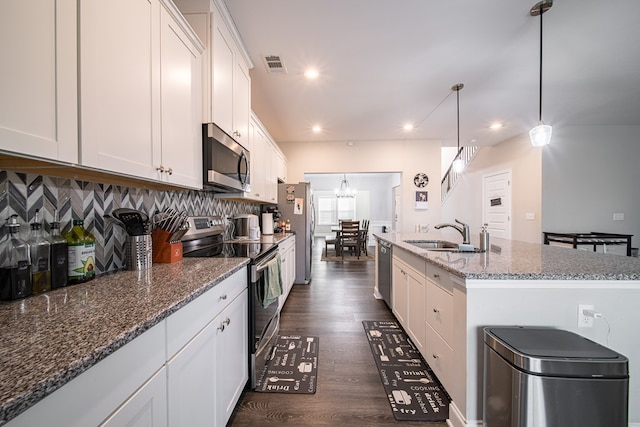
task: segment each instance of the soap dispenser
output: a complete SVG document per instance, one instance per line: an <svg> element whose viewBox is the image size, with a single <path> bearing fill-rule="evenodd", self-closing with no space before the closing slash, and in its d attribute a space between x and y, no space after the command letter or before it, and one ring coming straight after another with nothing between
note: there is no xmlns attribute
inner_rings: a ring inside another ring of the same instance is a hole
<svg viewBox="0 0 640 427"><path fill-rule="evenodd" d="M479 235L479 249L482 251L488 251L489 249L489 234L487 230L489 224L485 223L482 227L480 232Z"/></svg>
<svg viewBox="0 0 640 427"><path fill-rule="evenodd" d="M2 255L2 259L0 267L0 300L13 300L23 298L32 294L31 270L31 261L29 247L28 243L19 238L20 225L18 221L18 215L15 214L7 219L6 226L9 232L7 238L3 243L0 252Z"/></svg>

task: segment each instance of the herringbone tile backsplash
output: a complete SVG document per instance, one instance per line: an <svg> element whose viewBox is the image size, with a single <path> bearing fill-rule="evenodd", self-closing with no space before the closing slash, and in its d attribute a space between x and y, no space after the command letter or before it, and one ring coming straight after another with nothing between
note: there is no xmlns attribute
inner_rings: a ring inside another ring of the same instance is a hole
<svg viewBox="0 0 640 427"><path fill-rule="evenodd" d="M102 273L122 268L124 259L123 248L126 236L124 230L102 216L120 207L137 209L150 215L168 208L187 212L190 216L207 215L224 215L231 216L241 213L260 214L260 205L213 198L213 193L187 190L173 190L167 191L143 189L29 174L0 170L0 219L2 223L0 230L0 243L8 236L5 220L16 213L22 222L21 235L26 241L29 231L28 223L32 222L36 209L40 210L40 219L44 221L47 232L55 209L59 211L62 233L66 233L71 227L72 219L84 219L84 227L96 237L96 265L98 272Z"/></svg>

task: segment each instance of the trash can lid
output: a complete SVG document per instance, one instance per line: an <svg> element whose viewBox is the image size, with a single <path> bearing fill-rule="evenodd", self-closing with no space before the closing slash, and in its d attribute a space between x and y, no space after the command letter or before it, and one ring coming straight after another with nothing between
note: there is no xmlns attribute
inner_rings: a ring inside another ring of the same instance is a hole
<svg viewBox="0 0 640 427"><path fill-rule="evenodd" d="M569 331L546 327L515 327L484 327L485 337L485 343L499 354L508 362L521 370L532 373L553 376L586 377L628 377L628 362L626 357L608 348L579 335Z"/></svg>

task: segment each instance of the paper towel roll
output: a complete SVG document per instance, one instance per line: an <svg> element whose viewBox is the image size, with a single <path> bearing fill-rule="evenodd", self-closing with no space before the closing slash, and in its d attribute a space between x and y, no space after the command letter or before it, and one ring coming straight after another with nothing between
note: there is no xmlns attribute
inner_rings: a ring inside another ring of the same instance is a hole
<svg viewBox="0 0 640 427"><path fill-rule="evenodd" d="M271 213L262 213L262 234L265 235L272 235L273 233L273 224L274 226L273 218L273 214Z"/></svg>

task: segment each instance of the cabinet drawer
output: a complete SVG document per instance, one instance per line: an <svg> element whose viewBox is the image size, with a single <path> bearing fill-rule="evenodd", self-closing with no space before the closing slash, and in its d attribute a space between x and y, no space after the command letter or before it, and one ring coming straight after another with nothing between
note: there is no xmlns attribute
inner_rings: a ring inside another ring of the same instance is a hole
<svg viewBox="0 0 640 427"><path fill-rule="evenodd" d="M453 296L442 288L428 280L426 294L426 320L435 331L448 343L452 343L453 335Z"/></svg>
<svg viewBox="0 0 640 427"><path fill-rule="evenodd" d="M453 350L434 330L428 323L426 326L426 343L423 355L428 364L446 389L453 389Z"/></svg>
<svg viewBox="0 0 640 427"><path fill-rule="evenodd" d="M453 283L450 279L447 271L432 264L427 263L426 270L426 277L431 281L436 284L449 293L453 295Z"/></svg>
<svg viewBox="0 0 640 427"><path fill-rule="evenodd" d="M172 357L210 322L247 287L247 269L243 268L221 282L167 318L167 351L168 359Z"/></svg>

